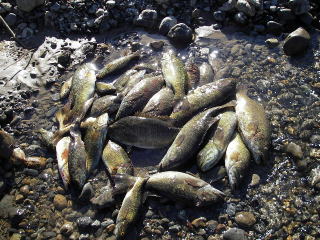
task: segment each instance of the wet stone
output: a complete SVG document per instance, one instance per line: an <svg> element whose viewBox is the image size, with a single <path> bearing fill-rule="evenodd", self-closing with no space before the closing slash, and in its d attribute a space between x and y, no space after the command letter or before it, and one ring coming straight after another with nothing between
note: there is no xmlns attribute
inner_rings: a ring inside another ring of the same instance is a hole
<svg viewBox="0 0 320 240"><path fill-rule="evenodd" d="M267 24L267 31L272 34L277 35L281 34L283 29L282 28L282 24L279 23L274 21L268 21Z"/></svg>
<svg viewBox="0 0 320 240"><path fill-rule="evenodd" d="M247 240L246 232L244 230L237 228L232 228L228 230L223 234L223 239L226 240Z"/></svg>
<svg viewBox="0 0 320 240"><path fill-rule="evenodd" d="M170 226L169 229L170 232L177 233L181 230L181 227L178 225L172 225L174 226Z"/></svg>
<svg viewBox="0 0 320 240"><path fill-rule="evenodd" d="M256 220L255 216L250 212L240 212L238 213L237 213L235 217L235 221L240 225L245 227L249 227L253 225L254 223L255 225Z"/></svg>
<svg viewBox="0 0 320 240"><path fill-rule="evenodd" d="M252 177L250 184L251 188L252 187L259 185L260 181L260 176L257 174L253 174Z"/></svg>
<svg viewBox="0 0 320 240"><path fill-rule="evenodd" d="M240 13L236 13L234 17L235 22L239 23L240 24L246 24L248 19L247 20L247 16L242 12L238 12Z"/></svg>
<svg viewBox="0 0 320 240"><path fill-rule="evenodd" d="M307 48L311 39L309 33L304 29L300 27L288 35L284 42L283 49L286 55L291 56L300 54L304 52Z"/></svg>
<svg viewBox="0 0 320 240"><path fill-rule="evenodd" d="M213 14L213 16L216 21L223 22L225 19L225 12L221 11L215 11Z"/></svg>
<svg viewBox="0 0 320 240"><path fill-rule="evenodd" d="M278 46L279 45L279 41L275 38L270 38L266 40L266 43L268 47L273 48Z"/></svg>
<svg viewBox="0 0 320 240"><path fill-rule="evenodd" d="M163 48L164 44L164 42L162 41L153 41L155 42L151 42L150 45L153 49L157 50L161 50Z"/></svg>
<svg viewBox="0 0 320 240"><path fill-rule="evenodd" d="M84 216L86 217L81 217L76 220L78 221L76 221L79 228L83 230L87 230L91 225L93 221L91 217L90 217Z"/></svg>
<svg viewBox="0 0 320 240"><path fill-rule="evenodd" d="M215 230L218 224L218 222L214 220L209 220L206 224L207 229L211 232L213 233Z"/></svg>
<svg viewBox="0 0 320 240"><path fill-rule="evenodd" d="M39 175L39 171L35 169L26 168L23 170L24 174L25 174L29 176L34 176L35 177Z"/></svg>
<svg viewBox="0 0 320 240"><path fill-rule="evenodd" d="M167 36L173 41L177 43L188 43L192 41L192 30L190 27L183 23L178 23L180 24L177 24L173 27L169 31Z"/></svg>
<svg viewBox="0 0 320 240"><path fill-rule="evenodd" d="M148 28L152 28L156 26L155 25L157 20L157 12L155 10L145 9L140 13L138 17L135 21L135 25Z"/></svg>
<svg viewBox="0 0 320 240"><path fill-rule="evenodd" d="M9 26L14 26L16 24L17 18L16 14L12 13L9 13L5 18L5 20Z"/></svg>
<svg viewBox="0 0 320 240"><path fill-rule="evenodd" d="M290 9L295 13L293 14L300 15L306 13L307 13L310 8L310 5L309 0L290 0L289 3Z"/></svg>
<svg viewBox="0 0 320 240"><path fill-rule="evenodd" d="M201 217L199 218L198 218L192 221L191 224L195 227L197 228L206 226L206 218L202 217Z"/></svg>
<svg viewBox="0 0 320 240"><path fill-rule="evenodd" d="M26 210L21 208L11 208L9 211L9 218L10 218L13 225L16 225L22 221L22 220L26 215Z"/></svg>
<svg viewBox="0 0 320 240"><path fill-rule="evenodd" d="M177 24L177 22L176 18L172 16L167 16L169 17L165 17L161 22L159 26L159 33L165 35L166 35L173 26Z"/></svg>
<svg viewBox="0 0 320 240"><path fill-rule="evenodd" d="M65 236L68 236L72 234L73 230L74 230L73 225L71 222L65 222L60 229L60 233Z"/></svg>
<svg viewBox="0 0 320 240"><path fill-rule="evenodd" d="M65 198L66 197L60 194L57 194L54 198L53 202L55 207L57 210L61 210L67 207L67 199Z"/></svg>
<svg viewBox="0 0 320 240"><path fill-rule="evenodd" d="M42 235L43 239L49 239L54 238L58 235L54 232L43 232Z"/></svg>
<svg viewBox="0 0 320 240"><path fill-rule="evenodd" d="M79 236L79 240L89 240L90 239L90 235L88 234L82 234Z"/></svg>

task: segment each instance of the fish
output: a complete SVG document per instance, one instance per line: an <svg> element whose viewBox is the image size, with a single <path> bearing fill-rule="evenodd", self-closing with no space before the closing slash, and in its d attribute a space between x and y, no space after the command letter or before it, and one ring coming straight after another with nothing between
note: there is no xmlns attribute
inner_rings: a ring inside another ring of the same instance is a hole
<svg viewBox="0 0 320 240"><path fill-rule="evenodd" d="M111 115L117 112L120 106L121 100L122 100L122 96L123 95L119 94L115 96L113 95L108 95L95 99L92 105L90 112L90 116L96 117L104 113L109 113L107 114Z"/></svg>
<svg viewBox="0 0 320 240"><path fill-rule="evenodd" d="M134 227L134 224L137 220L141 211L141 209L143 202L143 191L146 180L145 178L138 178L134 185L127 193L123 201L116 220L116 225L114 233L116 237L116 239L120 240L121 239L126 239L125 237L131 228Z"/></svg>
<svg viewBox="0 0 320 240"><path fill-rule="evenodd" d="M72 79L72 84L69 96L68 103L61 109L56 113L56 117L59 123L59 129L63 129L67 125L75 122L76 121L80 122L85 115L87 111L90 107L93 101L93 97L95 90L95 85L96 79L94 66L88 63L80 66L76 71Z"/></svg>
<svg viewBox="0 0 320 240"><path fill-rule="evenodd" d="M183 126L177 135L172 144L165 155L162 159L158 166L159 171L167 171L182 166L194 157L200 147L204 137L207 131L216 120L213 115L217 112L215 108L211 108L207 110L196 115Z"/></svg>
<svg viewBox="0 0 320 240"><path fill-rule="evenodd" d="M267 118L266 113L262 105L247 96L247 90L243 88L239 90L236 94L236 99L237 103L235 108L238 122L238 128L242 138L244 142L250 151L256 163L259 164L263 161L265 162L268 157L268 151L270 144L270 134L271 134L269 122Z"/></svg>
<svg viewBox="0 0 320 240"><path fill-rule="evenodd" d="M114 94L116 92L116 88L114 87L112 83L98 82L96 82L96 91L100 94Z"/></svg>
<svg viewBox="0 0 320 240"><path fill-rule="evenodd" d="M161 62L161 64L163 76L168 87L172 88L174 92L174 101L177 101L181 99L185 96L186 92L187 84L187 75L184 64L181 59L177 57L173 50L164 53Z"/></svg>
<svg viewBox="0 0 320 240"><path fill-rule="evenodd" d="M97 168L100 159L102 154L104 144L105 144L107 132L107 128L109 120L109 116L108 113L105 113L98 117L97 117L95 121L90 125L88 127L85 134L84 139L85 149L87 153L86 161L86 165L87 175L89 176L92 171Z"/></svg>
<svg viewBox="0 0 320 240"><path fill-rule="evenodd" d="M47 147L51 149L54 149L55 148L55 144L53 142L54 133L50 131L46 130L42 128L38 129L37 131L40 135L40 139L43 144Z"/></svg>
<svg viewBox="0 0 320 240"><path fill-rule="evenodd" d="M112 186L109 184L101 189L99 194L95 197L90 200L91 203L96 207L100 209L113 206L116 202L116 197L123 194L127 193L132 187L136 181L138 177L131 176L126 174L117 174L112 177L114 178L113 179L115 184L116 185Z"/></svg>
<svg viewBox="0 0 320 240"><path fill-rule="evenodd" d="M137 85L141 80L148 77L149 76L145 74L147 72L144 70L142 70L136 73L131 76L130 77L123 88L117 91L124 96L126 96L131 89ZM153 74L148 75L150 76L153 76Z"/></svg>
<svg viewBox="0 0 320 240"><path fill-rule="evenodd" d="M123 148L119 145L109 140L103 151L102 155L102 159L109 172L111 175L120 174L124 174L133 175L133 166L131 160L128 155Z"/></svg>
<svg viewBox="0 0 320 240"><path fill-rule="evenodd" d="M62 84L60 92L60 99L62 99L66 98L69 94L71 90L72 82L72 77L71 77L68 79Z"/></svg>
<svg viewBox="0 0 320 240"><path fill-rule="evenodd" d="M166 88L163 88L151 97L150 99L143 109L141 113L146 115L149 116L166 116L170 115L173 109L173 103L174 95L173 91L169 88L165 87Z"/></svg>
<svg viewBox="0 0 320 240"><path fill-rule="evenodd" d="M210 83L214 81L214 72L210 64L206 62L204 62L200 65L199 69L200 73L200 77L199 86L201 86Z"/></svg>
<svg viewBox="0 0 320 240"><path fill-rule="evenodd" d="M196 64L192 62L188 62L186 65L186 71L188 79L187 86L188 91L190 91L194 89L198 86L200 79L200 72L199 68Z"/></svg>
<svg viewBox="0 0 320 240"><path fill-rule="evenodd" d="M69 172L68 162L70 143L71 143L71 139L68 135L68 137L63 137L56 145L56 153L58 165L58 169L65 188L67 191L70 184L71 180Z"/></svg>
<svg viewBox="0 0 320 240"><path fill-rule="evenodd" d="M186 96L179 102L178 102L170 116L170 118L174 121L176 125L181 126L193 116L208 107L213 107L218 105L222 103L234 93L236 85L235 79L231 78L221 79L216 81L212 83L209 83L197 88Z"/></svg>
<svg viewBox="0 0 320 240"><path fill-rule="evenodd" d="M152 96L159 91L162 87L164 83L162 76L154 76L156 77L147 78L142 80L133 87L123 99L121 103L115 119L119 119L133 114L138 111L142 109Z"/></svg>
<svg viewBox="0 0 320 240"><path fill-rule="evenodd" d="M86 162L87 154L86 152L84 143L81 138L81 134L79 124L78 122L75 126L71 127L70 131L71 139L69 147L68 162L68 167L70 176L71 184L74 185L76 190L80 192L85 184L87 179Z"/></svg>
<svg viewBox="0 0 320 240"><path fill-rule="evenodd" d="M224 199L225 194L219 190L213 187L208 183L199 178L193 176L185 173L173 171L167 171L165 172L157 173L149 177L147 181L145 186L146 190L154 191L169 198L170 200L181 202L190 206L201 207L211 205L219 201Z"/></svg>
<svg viewBox="0 0 320 240"><path fill-rule="evenodd" d="M129 116L121 119L109 126L109 131L108 135L111 140L124 144L141 148L151 149L162 148L167 146L171 144L174 139L179 131L179 128L174 127L169 123L162 120L157 119L134 116Z"/></svg>
<svg viewBox="0 0 320 240"><path fill-rule="evenodd" d="M219 121L213 135L206 144L197 155L197 163L199 168L203 171L207 171L213 167L217 164L224 154L233 134L237 123L236 113L231 111L227 111L219 115Z"/></svg>
<svg viewBox="0 0 320 240"><path fill-rule="evenodd" d="M109 74L113 73L127 66L132 60L137 59L141 56L140 55L138 52L134 52L136 53L133 53L123 57L121 57L110 62L105 65L96 75L97 79L101 79L108 75Z"/></svg>
<svg viewBox="0 0 320 240"><path fill-rule="evenodd" d="M136 70L131 69L127 71L122 75L116 79L112 82L113 86L115 87L117 92L122 92L126 86L131 77L132 76L138 73L138 71ZM141 71L144 72L145 74L145 71Z"/></svg>
<svg viewBox="0 0 320 240"><path fill-rule="evenodd" d="M225 163L225 165L230 184L233 191L238 187L248 168L250 163L250 153L249 151L243 142L239 133L237 132L236 132L233 137L226 150Z"/></svg>

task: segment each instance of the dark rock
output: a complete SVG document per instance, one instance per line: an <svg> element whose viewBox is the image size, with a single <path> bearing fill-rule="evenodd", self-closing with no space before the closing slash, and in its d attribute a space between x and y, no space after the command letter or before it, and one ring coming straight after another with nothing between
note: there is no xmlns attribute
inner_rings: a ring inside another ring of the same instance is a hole
<svg viewBox="0 0 320 240"><path fill-rule="evenodd" d="M26 215L26 211L25 209L17 208L14 207L9 210L9 217L11 221L12 224L15 225L19 224L22 220L23 219L24 219Z"/></svg>
<svg viewBox="0 0 320 240"><path fill-rule="evenodd" d="M307 48L309 44L310 40L310 36L308 32L304 29L300 27L288 35L288 36L284 41L283 49L286 55L287 55L291 56L300 54L304 52Z"/></svg>
<svg viewBox="0 0 320 240"><path fill-rule="evenodd" d="M245 231L241 229L237 228L232 228L228 230L223 234L223 239L226 240L247 240L247 235Z"/></svg>
<svg viewBox="0 0 320 240"><path fill-rule="evenodd" d="M309 0L290 0L289 3L290 8L293 12L294 14L299 15L304 14L308 12L310 8Z"/></svg>
<svg viewBox="0 0 320 240"><path fill-rule="evenodd" d="M308 12L300 15L299 14L299 19L306 25L308 26L311 25L314 20L313 16Z"/></svg>
<svg viewBox="0 0 320 240"><path fill-rule="evenodd" d="M178 225L172 225L174 226L170 226L169 229L170 232L177 233L181 230L181 227Z"/></svg>
<svg viewBox="0 0 320 240"><path fill-rule="evenodd" d="M25 174L29 176L34 176L35 177L39 175L39 171L35 169L26 168L23 170L24 174Z"/></svg>
<svg viewBox="0 0 320 240"><path fill-rule="evenodd" d="M13 150L15 142L14 138L8 133L4 131L0 130L0 159L7 160L9 160L13 152Z"/></svg>
<svg viewBox="0 0 320 240"><path fill-rule="evenodd" d="M283 29L282 24L279 23L274 21L268 21L267 24L267 30L270 34L279 35L282 33Z"/></svg>
<svg viewBox="0 0 320 240"><path fill-rule="evenodd" d="M266 29L264 25L262 25L258 24L260 25L255 25L254 27L254 31L258 32L259 33L264 33Z"/></svg>
<svg viewBox="0 0 320 240"><path fill-rule="evenodd" d="M167 16L169 17L165 17L161 22L159 26L159 33L165 35L166 35L173 26L177 24L177 22L176 18L172 16Z"/></svg>
<svg viewBox="0 0 320 240"><path fill-rule="evenodd" d="M14 26L16 22L17 18L16 14L12 13L9 13L5 18L5 20L9 26Z"/></svg>
<svg viewBox="0 0 320 240"><path fill-rule="evenodd" d="M249 16L253 17L256 13L254 6L251 5L248 1L244 0L238 0L236 4L236 9L248 15Z"/></svg>
<svg viewBox="0 0 320 240"><path fill-rule="evenodd" d="M66 236L70 236L72 233L74 229L73 226L74 225L70 222L65 222L60 229L60 233Z"/></svg>
<svg viewBox="0 0 320 240"><path fill-rule="evenodd" d="M280 9L279 13L278 11L278 16L281 22L285 23L290 22L295 20L296 18L291 9L289 9L283 8L285 9Z"/></svg>
<svg viewBox="0 0 320 240"><path fill-rule="evenodd" d="M213 14L213 16L216 21L223 22L225 19L225 12L221 11L215 11Z"/></svg>
<svg viewBox="0 0 320 240"><path fill-rule="evenodd" d="M153 49L157 50L161 50L163 47L164 46L164 42L160 40L161 41L154 41L150 43L150 45Z"/></svg>
<svg viewBox="0 0 320 240"><path fill-rule="evenodd" d="M268 47L273 48L278 46L279 44L279 43L278 39L274 38L269 38L271 39L268 39L265 41L268 46Z"/></svg>
<svg viewBox="0 0 320 240"><path fill-rule="evenodd" d="M86 230L88 230L90 227L93 221L91 217L86 216L84 217L79 217L76 222L77 222L77 227L78 225L79 229Z"/></svg>
<svg viewBox="0 0 320 240"><path fill-rule="evenodd" d="M32 11L35 7L39 6L45 3L45 0L17 0L16 3L18 8L23 11L28 12Z"/></svg>
<svg viewBox="0 0 320 240"><path fill-rule="evenodd" d="M155 10L145 9L140 13L138 17L135 21L135 25L148 28L154 28L157 22L157 12Z"/></svg>
<svg viewBox="0 0 320 240"><path fill-rule="evenodd" d="M180 24L177 24L169 30L168 35L167 35L173 42L183 44L188 43L192 41L192 30L190 27L183 23L178 23Z"/></svg>
<svg viewBox="0 0 320 240"><path fill-rule="evenodd" d="M240 13L235 14L234 18L235 22L239 23L240 24L246 24L247 22L247 16L242 12L238 12Z"/></svg>

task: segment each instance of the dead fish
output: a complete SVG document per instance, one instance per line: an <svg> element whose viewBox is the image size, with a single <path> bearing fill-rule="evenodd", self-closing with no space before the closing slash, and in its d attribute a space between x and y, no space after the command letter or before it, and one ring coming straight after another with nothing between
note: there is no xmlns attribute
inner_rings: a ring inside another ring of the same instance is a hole
<svg viewBox="0 0 320 240"><path fill-rule="evenodd" d="M121 92L126 87L128 80L129 82L130 77L136 74L137 74L138 71L131 69L130 69L123 74L112 82L113 86L115 87L117 92Z"/></svg>
<svg viewBox="0 0 320 240"><path fill-rule="evenodd" d="M54 133L50 131L46 130L42 128L37 131L40 135L40 139L43 144L47 147L51 149L54 149L55 148L55 144L53 142Z"/></svg>
<svg viewBox="0 0 320 240"><path fill-rule="evenodd" d="M226 152L225 161L225 165L232 191L233 190L234 190L238 187L248 168L250 161L250 153L249 151L243 142L239 134L240 133L235 133L232 140L231 141L228 146Z"/></svg>
<svg viewBox="0 0 320 240"><path fill-rule="evenodd" d="M175 53L173 51L169 51L165 53L164 52L161 62L162 68L162 72L167 85L167 86L172 88L174 92L175 95L174 100L176 101L181 99L185 96L187 85L187 75L184 64L181 59L177 57Z"/></svg>
<svg viewBox="0 0 320 240"><path fill-rule="evenodd" d="M56 117L59 123L59 128L62 129L67 125L75 122L76 120L81 121L90 107L93 101L93 97L95 89L95 84L96 80L94 66L88 63L84 64L77 69L72 79L72 84L67 105L56 113Z"/></svg>
<svg viewBox="0 0 320 240"><path fill-rule="evenodd" d="M109 140L103 151L102 158L103 161L108 170L111 175L118 174L124 174L133 175L133 166L131 160L128 155L123 148L119 145Z"/></svg>
<svg viewBox="0 0 320 240"><path fill-rule="evenodd" d="M117 91L124 96L125 96L129 93L128 92L132 90L132 88L136 86L142 79L147 78L145 74L147 72L144 70L142 70L134 74L130 77L126 83L126 84L121 90L121 88L118 90Z"/></svg>
<svg viewBox="0 0 320 240"><path fill-rule="evenodd" d="M202 86L197 88L182 99L174 108L173 112L169 117L178 125L182 125L189 119L197 113L201 111L207 107L212 107L222 103L224 101L230 96L234 93L235 89L236 83L235 79L230 78L226 79L222 79Z"/></svg>
<svg viewBox="0 0 320 240"><path fill-rule="evenodd" d="M62 84L60 93L60 97L61 99L66 98L69 94L71 90L72 82L72 77L71 77L68 79Z"/></svg>
<svg viewBox="0 0 320 240"><path fill-rule="evenodd" d="M200 147L204 137L207 131L210 127L216 120L213 115L217 112L215 108L211 108L195 116L190 120L183 126L165 155L159 164L159 171L167 171L178 167L183 165L189 161L196 153Z"/></svg>
<svg viewBox="0 0 320 240"><path fill-rule="evenodd" d="M161 89L164 83L162 76L154 76L156 77L147 78L140 81L137 85L133 87L123 99L121 103L118 111L115 119L119 119L129 115L131 115L138 111L142 109L152 96Z"/></svg>
<svg viewBox="0 0 320 240"><path fill-rule="evenodd" d="M243 90L238 91L236 95L237 100L236 111L240 133L244 142L252 154L254 159L257 164L261 164L261 160L267 160L267 155L269 147L270 141L270 126L264 109L262 105L248 97L245 89L241 89Z"/></svg>
<svg viewBox="0 0 320 240"><path fill-rule="evenodd" d="M191 62L190 62L186 64L186 71L188 79L187 86L188 91L195 89L199 84L200 78L200 72L199 68L195 63Z"/></svg>
<svg viewBox="0 0 320 240"><path fill-rule="evenodd" d="M160 90L160 91L153 95L144 108L143 107L142 113L147 115L150 116L166 116L170 114L172 112L173 108L173 103L174 95L173 91L169 88L165 87Z"/></svg>
<svg viewBox="0 0 320 240"><path fill-rule="evenodd" d="M217 189L213 188L210 184L200 179L185 173L173 171L167 171L165 172L157 173L149 177L146 184L146 189L155 191L175 201L182 202L188 205L193 206L201 207L213 204L224 198L225 194Z"/></svg>
<svg viewBox="0 0 320 240"><path fill-rule="evenodd" d="M87 129L85 134L84 139L85 148L87 153L86 164L87 174L89 175L93 170L97 168L99 161L101 157L106 138L107 130L107 126L109 121L109 117L108 113L105 113L95 119L97 120L93 122Z"/></svg>
<svg viewBox="0 0 320 240"><path fill-rule="evenodd" d="M111 95L107 95L99 98L94 101L91 108L90 115L96 117L104 113L107 113L111 115L117 112L120 106L121 101L122 99L122 95L118 94L117 96Z"/></svg>
<svg viewBox="0 0 320 240"><path fill-rule="evenodd" d="M171 144L180 129L174 127L170 124L162 120L142 117L133 116L129 116L121 119L112 124L109 128L109 137L114 141L124 144L141 148L151 149L162 148L167 146Z"/></svg>
<svg viewBox="0 0 320 240"><path fill-rule="evenodd" d="M199 153L198 152L197 159L197 163L199 168L203 171L207 171L213 167L217 164L224 154L233 134L236 127L237 121L236 114L230 110L219 115L219 121L212 137Z"/></svg>
<svg viewBox="0 0 320 240"><path fill-rule="evenodd" d="M101 69L97 75L97 79L99 79L103 78L107 75L114 72L119 70L127 66L131 61L140 57L140 53L136 52L129 55L122 57L119 58L108 63Z"/></svg>
<svg viewBox="0 0 320 240"><path fill-rule="evenodd" d="M69 184L70 186L70 176L69 172L68 163L69 150L71 139L70 137L64 137L57 143L56 148L56 153L58 165L58 169L65 188L67 191Z"/></svg>
<svg viewBox="0 0 320 240"><path fill-rule="evenodd" d="M133 67L134 70L146 70L147 74L148 73L154 72L158 70L158 64L156 63L151 64L147 63L148 64L144 63L140 63L142 64L139 64Z"/></svg>
<svg viewBox="0 0 320 240"><path fill-rule="evenodd" d="M87 179L86 162L87 154L85 150L85 146L83 140L82 142L80 130L78 124L77 124L70 129L71 141L69 147L68 161L68 165L71 182L76 188L80 193Z"/></svg>
<svg viewBox="0 0 320 240"><path fill-rule="evenodd" d="M115 186L111 186L110 184L102 188L97 196L91 199L90 202L96 207L100 209L108 207L115 205L116 201L116 196L121 195L127 193L129 189L131 189L135 182L136 182L137 178L129 175L118 174L113 176L113 181L114 179Z"/></svg>
<svg viewBox="0 0 320 240"><path fill-rule="evenodd" d="M116 227L114 232L116 237L116 239L125 239L125 237L130 229L130 228L134 227L134 224L138 218L140 213L143 201L143 190L146 180L147 179L142 178L138 178L131 190L127 192L127 193L123 201L116 220Z"/></svg>
<svg viewBox="0 0 320 240"><path fill-rule="evenodd" d="M210 64L206 62L204 62L200 65L199 69L200 73L200 77L199 86L200 86L213 82L214 78L214 73L212 68Z"/></svg>
<svg viewBox="0 0 320 240"><path fill-rule="evenodd" d="M114 94L116 92L116 88L114 87L112 83L98 82L96 82L96 89L99 94Z"/></svg>

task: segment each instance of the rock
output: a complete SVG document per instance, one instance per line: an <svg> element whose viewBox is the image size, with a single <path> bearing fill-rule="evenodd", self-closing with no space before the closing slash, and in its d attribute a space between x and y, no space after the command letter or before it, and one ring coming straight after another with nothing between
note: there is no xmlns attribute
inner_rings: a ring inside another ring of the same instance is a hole
<svg viewBox="0 0 320 240"><path fill-rule="evenodd" d="M286 55L291 56L303 53L307 48L311 39L309 34L306 30L301 27L300 27L288 35L288 36L284 41L283 49Z"/></svg>
<svg viewBox="0 0 320 240"><path fill-rule="evenodd" d="M10 238L10 240L18 240L22 239L22 238L21 234L17 233L16 233L12 234L12 236Z"/></svg>
<svg viewBox="0 0 320 240"><path fill-rule="evenodd" d="M303 14L308 12L310 8L309 0L290 0L289 3L290 8L293 12L294 14L299 15Z"/></svg>
<svg viewBox="0 0 320 240"><path fill-rule="evenodd" d="M163 47L164 46L164 42L160 40L161 41L154 41L150 43L150 45L153 49L157 50L161 50Z"/></svg>
<svg viewBox="0 0 320 240"><path fill-rule="evenodd" d="M106 219L106 220L101 223L102 228L103 227L106 227L112 224L114 224L114 223L113 219L109 218Z"/></svg>
<svg viewBox="0 0 320 240"><path fill-rule="evenodd" d="M263 8L262 7L262 1L258 0L247 0L249 3L259 9Z"/></svg>
<svg viewBox="0 0 320 240"><path fill-rule="evenodd" d="M79 236L79 240L89 240L90 239L90 235L88 234L82 234Z"/></svg>
<svg viewBox="0 0 320 240"><path fill-rule="evenodd" d="M45 3L45 0L17 0L16 3L18 8L23 11L28 12L32 11L35 7L39 6Z"/></svg>
<svg viewBox="0 0 320 240"><path fill-rule="evenodd" d="M34 156L32 157L28 157L24 159L18 159L22 161L22 163L28 167L33 168L40 168L40 169L45 167L46 166L47 158L42 157L38 157Z"/></svg>
<svg viewBox="0 0 320 240"><path fill-rule="evenodd" d="M265 41L268 47L273 48L278 46L279 44L279 43L278 39L274 38L270 38Z"/></svg>
<svg viewBox="0 0 320 240"><path fill-rule="evenodd" d="M240 13L235 14L234 18L235 22L239 23L240 24L246 24L247 22L247 16L242 12L238 12Z"/></svg>
<svg viewBox="0 0 320 240"><path fill-rule="evenodd" d="M206 225L206 221L207 221L205 217L199 217L201 218L194 219L191 223L194 227L198 228L201 227L205 227Z"/></svg>
<svg viewBox="0 0 320 240"><path fill-rule="evenodd" d="M225 12L221 11L215 11L213 14L213 16L216 21L223 22L225 19L225 14L226 16Z"/></svg>
<svg viewBox="0 0 320 240"><path fill-rule="evenodd" d="M247 240L247 235L245 231L241 229L237 228L232 228L228 230L223 234L223 239L226 240Z"/></svg>
<svg viewBox="0 0 320 240"><path fill-rule="evenodd" d="M157 12L155 10L145 9L140 13L138 17L135 21L135 25L148 28L154 28L156 24L157 20Z"/></svg>
<svg viewBox="0 0 320 240"><path fill-rule="evenodd" d="M40 235L42 235L42 239L56 239L54 238L58 235L54 232L50 231L48 232L44 232Z"/></svg>
<svg viewBox="0 0 320 240"><path fill-rule="evenodd" d="M176 18L172 16L167 16L169 17L165 17L161 22L159 26L159 33L165 35L166 35L173 26L177 24L177 22Z"/></svg>
<svg viewBox="0 0 320 240"><path fill-rule="evenodd" d="M23 29L21 34L21 38L31 38L29 37L33 36L34 32L33 29L32 29L28 27L27 27Z"/></svg>
<svg viewBox="0 0 320 240"><path fill-rule="evenodd" d="M167 36L174 42L177 43L184 44L188 43L192 41L192 30L190 27L183 23L178 23L180 24L177 24L173 27L169 31Z"/></svg>
<svg viewBox="0 0 320 240"><path fill-rule="evenodd" d="M9 26L14 26L16 22L17 18L16 14L12 13L9 13L5 18L5 20Z"/></svg>
<svg viewBox="0 0 320 240"><path fill-rule="evenodd" d="M73 232L74 228L72 222L65 222L60 229L60 233L65 236L70 236Z"/></svg>
<svg viewBox="0 0 320 240"><path fill-rule="evenodd" d="M170 226L169 229L170 232L177 233L181 230L181 227L178 225L172 225L174 226Z"/></svg>
<svg viewBox="0 0 320 240"><path fill-rule="evenodd" d="M256 223L256 219L254 215L250 212L240 212L238 213L237 213L235 217L235 221L240 225L246 227L250 227Z"/></svg>
<svg viewBox="0 0 320 240"><path fill-rule="evenodd" d="M248 1L244 0L238 0L236 6L235 6L237 10L246 14L249 16L253 17L254 16L256 12L254 6L251 5Z"/></svg>
<svg viewBox="0 0 320 240"><path fill-rule="evenodd" d="M225 2L219 9L220 10L226 12L227 12L235 8L237 1L235 0L229 0Z"/></svg>
<svg viewBox="0 0 320 240"><path fill-rule="evenodd" d="M300 159L303 157L303 153L301 147L298 145L292 142L288 143L285 147L285 150L289 153L294 157Z"/></svg>
<svg viewBox="0 0 320 240"><path fill-rule="evenodd" d="M295 20L296 18L291 9L283 8L278 12L278 17L280 20L280 22L287 23L288 23Z"/></svg>
<svg viewBox="0 0 320 240"><path fill-rule="evenodd" d="M13 137L8 133L2 130L0 130L0 159L7 160L9 160L12 155L14 147L15 141Z"/></svg>
<svg viewBox="0 0 320 240"><path fill-rule="evenodd" d="M320 182L320 166L319 166L316 168L312 169L310 174L311 176L311 185L314 186L318 185Z"/></svg>
<svg viewBox="0 0 320 240"><path fill-rule="evenodd" d="M206 227L207 227L209 231L213 233L218 225L218 222L214 220L210 220L206 223Z"/></svg>
<svg viewBox="0 0 320 240"><path fill-rule="evenodd" d="M85 184L79 197L79 201L84 202L86 202L90 200L94 195L94 191L92 186L90 182L89 182Z"/></svg>
<svg viewBox="0 0 320 240"><path fill-rule="evenodd" d="M101 223L99 220L95 220L91 225L91 227L96 228L96 229L100 227Z"/></svg>
<svg viewBox="0 0 320 240"><path fill-rule="evenodd" d="M84 230L88 230L86 229L90 228L91 225L93 221L91 217L85 216L83 217L79 217L76 222L77 222L77 225L80 229Z"/></svg>
<svg viewBox="0 0 320 240"><path fill-rule="evenodd" d="M27 213L26 209L18 208L12 207L14 208L9 209L9 217L11 221L12 224L15 225L19 224L25 217L26 215L26 211Z"/></svg>
<svg viewBox="0 0 320 240"><path fill-rule="evenodd" d="M283 31L282 24L279 23L274 21L268 21L267 24L267 31L272 34L276 35L280 35L282 32Z"/></svg>
<svg viewBox="0 0 320 240"><path fill-rule="evenodd" d="M259 185L260 181L260 176L256 174L254 174L253 173L252 178L250 185L251 186L253 187Z"/></svg>
<svg viewBox="0 0 320 240"><path fill-rule="evenodd" d="M61 211L62 210L67 207L68 203L67 204L67 199L65 198L66 197L60 194L56 194L58 195L55 195L53 202L54 205L56 209Z"/></svg>

